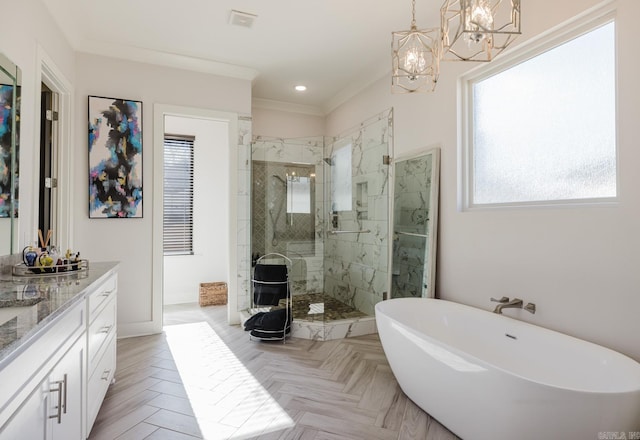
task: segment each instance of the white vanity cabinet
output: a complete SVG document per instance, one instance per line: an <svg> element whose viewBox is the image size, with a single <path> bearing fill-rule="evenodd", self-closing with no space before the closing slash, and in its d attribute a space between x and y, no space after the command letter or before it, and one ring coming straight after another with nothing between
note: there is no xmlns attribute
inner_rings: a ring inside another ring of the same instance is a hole
<svg viewBox="0 0 640 440"><path fill-rule="evenodd" d="M36 386L31 392L0 433L0 438L5 439L42 439L47 437L47 429L50 424L47 418L48 409L47 407L48 403L49 383L48 378Z"/></svg>
<svg viewBox="0 0 640 440"><path fill-rule="evenodd" d="M97 289L89 295L87 303L89 320L88 327L88 356L87 417L87 437L94 422L108 388L114 377L116 357L116 309L117 275L115 274L110 277Z"/></svg>
<svg viewBox="0 0 640 440"><path fill-rule="evenodd" d="M116 309L117 275L114 263L106 266L109 270L97 271L93 278L75 287L76 295L72 295L74 288L69 289L69 299L65 310L58 310L44 323L12 353L5 358L0 358L0 440L80 440L88 437L109 385L114 378L116 358Z"/></svg>
<svg viewBox="0 0 640 440"><path fill-rule="evenodd" d="M83 303L79 303L65 313L60 322L56 322L29 347L0 372L0 382L2 386L2 396L14 397L7 401L2 401L3 406L0 415L0 423L5 424L0 431L0 440L29 439L82 439L84 427L85 359L86 354L85 321L86 312Z"/></svg>
<svg viewBox="0 0 640 440"><path fill-rule="evenodd" d="M47 414L51 429L51 435L46 437L53 439L82 439L84 435L84 415L85 411L84 398L85 389L84 360L86 353L85 340L81 336L52 371L48 379L49 393L48 398L49 402Z"/></svg>

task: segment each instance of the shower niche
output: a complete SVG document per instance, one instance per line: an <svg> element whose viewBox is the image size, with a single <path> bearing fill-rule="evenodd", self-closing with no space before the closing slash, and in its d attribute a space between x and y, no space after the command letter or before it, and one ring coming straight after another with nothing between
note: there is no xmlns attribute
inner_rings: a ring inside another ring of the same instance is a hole
<svg viewBox="0 0 640 440"><path fill-rule="evenodd" d="M255 137L251 146L250 223L251 261L270 253L282 254L291 260L289 278L291 283L293 316L292 335L309 339L326 340L375 333L374 305L385 297L389 282L389 167L383 158L389 155L392 143L392 111L386 111L333 139L323 136L290 139ZM245 300L239 302L240 310L250 308L251 288L249 284Z"/></svg>

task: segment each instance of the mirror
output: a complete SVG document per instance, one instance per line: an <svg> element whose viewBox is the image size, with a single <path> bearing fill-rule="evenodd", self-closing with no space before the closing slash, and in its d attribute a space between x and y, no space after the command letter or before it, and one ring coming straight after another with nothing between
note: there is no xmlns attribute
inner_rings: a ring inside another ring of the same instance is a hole
<svg viewBox="0 0 640 440"><path fill-rule="evenodd" d="M17 252L18 239L18 226L17 222L18 210L18 180L19 158L19 119L20 97L20 69L5 56L0 53L0 255L6 255Z"/></svg>
<svg viewBox="0 0 640 440"><path fill-rule="evenodd" d="M391 298L408 297L435 297L435 283L439 182L439 173L440 151L438 147L428 151L404 158L394 160L394 187L393 228Z"/></svg>

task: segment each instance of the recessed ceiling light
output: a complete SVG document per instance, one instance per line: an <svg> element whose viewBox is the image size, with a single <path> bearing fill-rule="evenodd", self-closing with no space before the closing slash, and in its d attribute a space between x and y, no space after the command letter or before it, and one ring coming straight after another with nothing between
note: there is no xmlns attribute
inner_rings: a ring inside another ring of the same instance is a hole
<svg viewBox="0 0 640 440"><path fill-rule="evenodd" d="M301 92L306 91L307 89L307 87L303 85L296 85L295 88L296 91Z"/></svg>

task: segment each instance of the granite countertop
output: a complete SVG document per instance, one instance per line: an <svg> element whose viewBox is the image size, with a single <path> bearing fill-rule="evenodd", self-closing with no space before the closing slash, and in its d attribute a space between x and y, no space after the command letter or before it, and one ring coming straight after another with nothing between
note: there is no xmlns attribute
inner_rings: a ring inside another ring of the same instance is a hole
<svg viewBox="0 0 640 440"><path fill-rule="evenodd" d="M65 311L83 299L90 290L91 285L104 278L114 270L119 263L113 262L89 263L89 270L61 275L57 275L18 277L14 276L4 267L0 274L0 366L16 356L31 343L39 332L44 330L52 322L63 315Z"/></svg>

